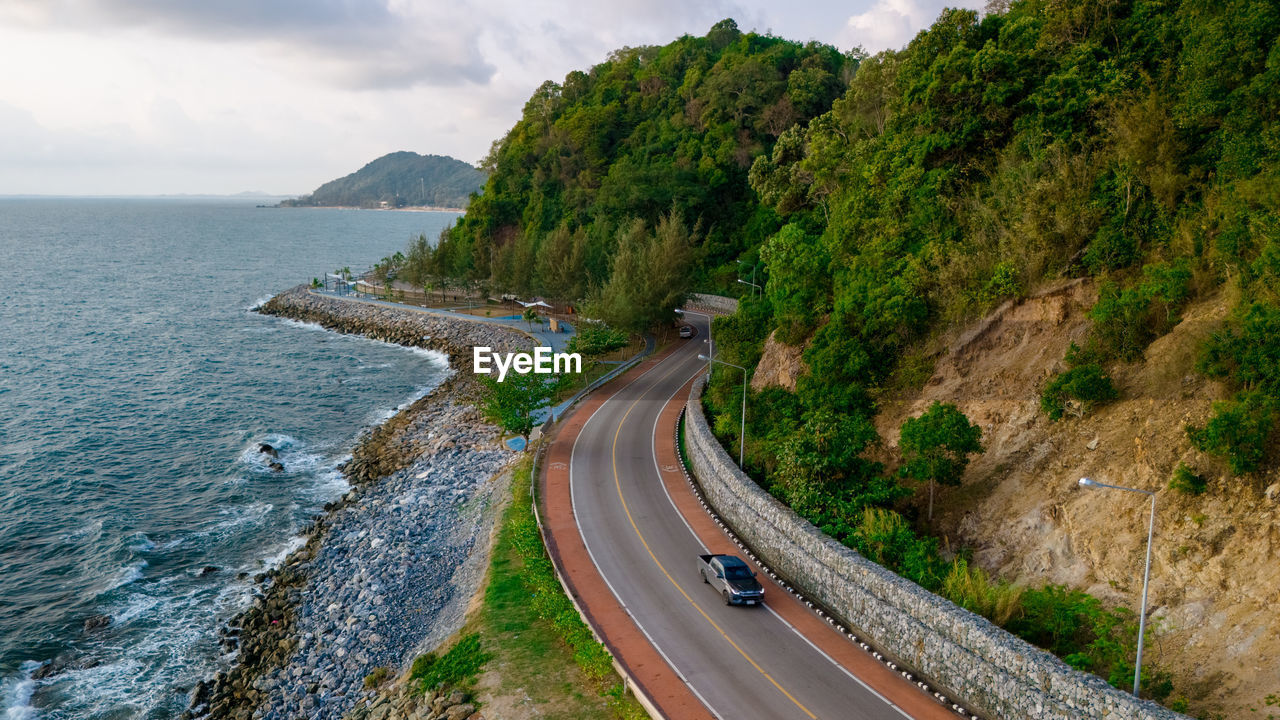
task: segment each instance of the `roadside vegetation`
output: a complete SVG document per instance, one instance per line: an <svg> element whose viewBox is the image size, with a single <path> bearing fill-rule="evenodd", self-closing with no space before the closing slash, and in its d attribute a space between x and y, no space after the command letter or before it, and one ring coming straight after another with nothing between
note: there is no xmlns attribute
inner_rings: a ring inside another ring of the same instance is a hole
<svg viewBox="0 0 1280 720"><path fill-rule="evenodd" d="M447 651L420 655L410 668L409 679L426 693L441 687L462 689L489 702L494 711L565 720L640 720L648 715L625 691L612 666L611 656L592 635L557 582L530 507L531 456L521 458L513 472L511 496L496 534L482 601ZM385 676L370 677L366 684L382 684Z"/></svg>
<svg viewBox="0 0 1280 720"><path fill-rule="evenodd" d="M531 457L524 457L514 471L511 502L506 509L494 550L483 606L478 621L484 645L492 649L499 682L498 692L523 692L538 709L541 717L640 719L648 716L625 691L612 666L612 659L578 615L556 579L530 507Z"/></svg>

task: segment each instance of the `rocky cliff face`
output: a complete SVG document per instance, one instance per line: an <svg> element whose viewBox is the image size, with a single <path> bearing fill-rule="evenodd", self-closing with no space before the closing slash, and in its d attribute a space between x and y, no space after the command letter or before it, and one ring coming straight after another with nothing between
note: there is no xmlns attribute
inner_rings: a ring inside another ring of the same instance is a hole
<svg viewBox="0 0 1280 720"><path fill-rule="evenodd" d="M766 340L761 359L756 368L751 381L751 390L758 391L774 385L794 392L796 386L797 378L809 370L801 357L805 347L788 345L779 341L775 329Z"/></svg>
<svg viewBox="0 0 1280 720"><path fill-rule="evenodd" d="M1033 584L1058 583L1081 588L1117 604L1136 606L1141 587L1148 506L1143 497L1111 491L1084 491L1076 485L1081 476L1158 493L1150 603L1159 633L1149 656L1175 675L1176 691L1193 699L1192 710L1222 713L1227 717L1259 717L1247 708L1264 709L1265 696L1280 691L1280 563L1280 483L1280 472L1253 479L1232 478L1223 464L1194 450L1186 436L1185 425L1204 423L1225 389L1195 373L1194 364L1203 340L1222 324L1230 304L1223 296L1206 299L1188 308L1180 325L1149 347L1144 361L1110 367L1122 399L1085 417L1052 422L1038 409L1038 394L1050 375L1060 370L1069 343L1084 338L1095 289L1078 280L1005 307L959 333L941 353L932 376L921 391L888 400L876 422L888 446L896 445L899 425L935 401L952 402L982 428L986 452L972 463L961 487L941 491L934 530L954 543L973 547L978 563L1004 577ZM1166 487L1178 462L1185 462L1210 479L1208 493L1191 497Z"/></svg>

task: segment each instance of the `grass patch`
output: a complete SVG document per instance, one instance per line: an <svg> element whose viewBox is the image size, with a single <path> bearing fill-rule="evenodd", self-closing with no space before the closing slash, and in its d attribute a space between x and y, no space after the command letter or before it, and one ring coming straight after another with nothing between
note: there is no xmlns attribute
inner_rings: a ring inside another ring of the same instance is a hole
<svg viewBox="0 0 1280 720"><path fill-rule="evenodd" d="M493 688L498 695L525 698L536 707L538 717L593 720L644 718L648 716L633 698L625 694L612 668L610 657L582 622L556 580L531 511L529 498L531 458L525 457L515 469L512 485L512 501L506 508L492 554L484 602L475 622L483 647L493 655L489 666L497 670L499 687Z"/></svg>
<svg viewBox="0 0 1280 720"><path fill-rule="evenodd" d="M410 674L411 680L419 682L424 691L433 690L441 686L459 686L469 684L492 656L482 649L479 634L474 632L463 635L445 654L438 656L434 653L428 653L415 659Z"/></svg>

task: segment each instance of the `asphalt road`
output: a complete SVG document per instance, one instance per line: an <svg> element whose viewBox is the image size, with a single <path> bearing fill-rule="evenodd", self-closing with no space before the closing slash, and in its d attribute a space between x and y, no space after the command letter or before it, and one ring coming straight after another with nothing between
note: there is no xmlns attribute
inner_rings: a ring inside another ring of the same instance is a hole
<svg viewBox="0 0 1280 720"><path fill-rule="evenodd" d="M574 444L570 466L570 484L575 517L586 548L607 584L644 633L712 713L723 720L797 718L901 719L909 716L840 667L768 608L768 596L763 607L725 606L719 595L699 579L696 556L707 551L675 508L661 480L653 443L659 411L690 379L707 368L696 356L707 351L705 322L690 316L699 336L682 342L684 347L610 398L589 419Z"/></svg>

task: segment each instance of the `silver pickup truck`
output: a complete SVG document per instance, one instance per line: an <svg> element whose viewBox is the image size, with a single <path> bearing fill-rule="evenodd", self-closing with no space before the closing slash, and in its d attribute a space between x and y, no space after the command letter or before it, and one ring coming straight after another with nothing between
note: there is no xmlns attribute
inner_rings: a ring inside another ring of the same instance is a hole
<svg viewBox="0 0 1280 720"><path fill-rule="evenodd" d="M764 589L755 578L755 574L742 558L732 555L713 554L699 556L698 568L703 582L710 584L721 594L726 605L740 604L757 605L763 601Z"/></svg>

